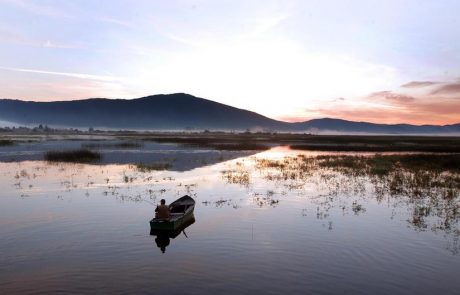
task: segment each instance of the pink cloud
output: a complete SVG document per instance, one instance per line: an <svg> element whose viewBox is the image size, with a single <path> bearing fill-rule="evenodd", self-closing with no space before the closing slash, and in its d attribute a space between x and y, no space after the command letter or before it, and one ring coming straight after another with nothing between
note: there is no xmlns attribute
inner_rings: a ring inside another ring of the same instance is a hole
<svg viewBox="0 0 460 295"><path fill-rule="evenodd" d="M430 86L434 85L439 84L439 82L427 81L413 81L400 86L403 88L418 88Z"/></svg>
<svg viewBox="0 0 460 295"><path fill-rule="evenodd" d="M460 82L456 83L452 83L446 84L432 91L431 94L436 95L440 94L447 95L456 95L460 96Z"/></svg>
<svg viewBox="0 0 460 295"><path fill-rule="evenodd" d="M403 94L400 94L389 91L379 91L381 92L376 92L369 95L368 97L372 99L383 99L395 101L408 102L415 100L416 99L412 96L407 95Z"/></svg>
<svg viewBox="0 0 460 295"><path fill-rule="evenodd" d="M344 103L336 102L327 104L315 109L305 109L303 119L300 115L284 118L290 121L305 121L307 116L311 118L329 117L345 119L355 121L365 121L377 123L386 123L390 124L401 123L406 123L420 125L428 124L443 125L460 123L460 82L451 82L447 83L426 81L424 82L412 82L402 85L400 90L375 92L350 103Z"/></svg>
<svg viewBox="0 0 460 295"><path fill-rule="evenodd" d="M356 108L352 107L337 109L318 109L319 117L330 117L339 118L356 121L363 121L379 123L395 124L400 123L407 123L419 125L429 124L442 125L460 123L459 112L460 114L460 106L458 103L450 102L439 104L435 103L415 104L405 107L384 108L374 107L366 107Z"/></svg>

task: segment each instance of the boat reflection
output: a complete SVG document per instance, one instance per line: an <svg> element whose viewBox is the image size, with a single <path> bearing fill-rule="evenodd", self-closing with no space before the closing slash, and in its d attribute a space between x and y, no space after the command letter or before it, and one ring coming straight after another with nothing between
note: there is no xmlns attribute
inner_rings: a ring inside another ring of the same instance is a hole
<svg viewBox="0 0 460 295"><path fill-rule="evenodd" d="M195 223L195 218L193 214L192 212L192 214L180 227L175 230L165 230L151 229L150 231L150 235L155 236L156 236L155 241L155 242L157 246L163 252L161 253L165 253L166 249L167 245L168 247L171 239L174 239L182 233L187 237L187 234L185 233L185 229L191 225Z"/></svg>

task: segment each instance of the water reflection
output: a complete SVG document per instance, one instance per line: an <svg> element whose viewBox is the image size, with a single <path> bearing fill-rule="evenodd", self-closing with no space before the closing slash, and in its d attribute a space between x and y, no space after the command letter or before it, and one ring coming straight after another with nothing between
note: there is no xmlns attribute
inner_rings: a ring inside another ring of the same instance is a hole
<svg viewBox="0 0 460 295"><path fill-rule="evenodd" d="M51 164L41 161L0 163L0 289L6 293L52 293L56 290L80 292L97 289L105 293L149 293L153 283L159 292L180 293L186 288L191 294L215 293L248 293L257 291L262 286L274 294L282 292L336 294L340 292L381 294L420 293L447 294L457 286L460 267L459 242L459 173L456 159L446 155L444 160L439 158L381 158L368 154L352 154L357 158L349 158L350 154L326 154L288 150L284 148L226 161L184 172L140 169L134 165L120 165ZM181 231L146 235L146 223L152 216L157 202L164 198L168 204L187 193L196 201L195 212L201 221ZM115 280L122 285L110 284ZM186 232L190 239L181 236ZM197 280L207 282L200 285Z"/></svg>
<svg viewBox="0 0 460 295"><path fill-rule="evenodd" d="M333 208L339 208L344 215L350 210L355 215L365 214L366 209L362 203L374 199L380 204L385 202L395 208L406 208L409 213L407 221L416 231L430 230L443 232L450 242L449 250L456 255L459 251L459 238L460 200L459 196L460 182L460 154L432 154L351 154L313 155L292 151L282 154L279 150L275 153L266 152L234 162L221 171L223 180L230 184L240 185L248 190L259 207L278 205L282 196L294 193L309 199L317 205L316 214L318 219L329 219ZM273 183L275 189L261 192L260 177L267 183Z"/></svg>
<svg viewBox="0 0 460 295"><path fill-rule="evenodd" d="M187 233L186 235L185 229L195 223L195 218L193 214L184 223L181 227L175 230L156 230L151 228L150 233L150 235L155 236L156 236L155 240L156 246L160 249L162 253L165 253L166 249L170 244L170 240L176 238L179 234L183 233L186 238L188 238Z"/></svg>
<svg viewBox="0 0 460 295"><path fill-rule="evenodd" d="M29 198L35 195L47 195L56 191L56 199L65 201L66 197L80 191L83 196L89 197L95 193L113 197L119 201L152 204L159 198L171 198L185 194L198 198L202 205L217 208L227 207L241 209L251 204L259 208L276 208L285 201L306 199L313 205L316 216L322 220L330 220L332 212L349 213L359 216L367 214L367 203L373 199L379 204L394 207L391 219L398 215L405 216L406 222L416 231L442 232L451 242L450 250L457 255L459 248L458 241L460 234L459 224L460 214L460 200L459 196L460 182L458 159L459 155L437 155L325 154L278 149L194 170L187 174L145 169L132 165L49 164L44 162L5 163L0 183L4 187L12 188L22 198ZM225 196L226 187L222 187L222 182L230 187L241 187L232 196ZM306 208L301 208L303 216L307 212Z"/></svg>
<svg viewBox="0 0 460 295"><path fill-rule="evenodd" d="M140 170L161 170L186 171L254 154L258 151L250 150L217 150L204 147L188 147L183 145L164 143L159 143L147 141L143 142L135 142L116 140L50 140L46 141L24 142L9 146L0 146L0 162L42 161L46 152L55 151L64 151L77 150L82 148L94 150L101 154L101 159L95 164L138 164Z"/></svg>

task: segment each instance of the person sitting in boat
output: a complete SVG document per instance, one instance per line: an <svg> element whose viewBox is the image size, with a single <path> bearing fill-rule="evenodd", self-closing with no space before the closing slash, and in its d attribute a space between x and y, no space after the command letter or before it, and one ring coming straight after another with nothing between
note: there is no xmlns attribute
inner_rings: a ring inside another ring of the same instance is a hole
<svg viewBox="0 0 460 295"><path fill-rule="evenodd" d="M156 214L155 213L155 218L160 219L169 219L170 217L170 211L169 206L166 205L164 199L161 199L160 204L155 210Z"/></svg>

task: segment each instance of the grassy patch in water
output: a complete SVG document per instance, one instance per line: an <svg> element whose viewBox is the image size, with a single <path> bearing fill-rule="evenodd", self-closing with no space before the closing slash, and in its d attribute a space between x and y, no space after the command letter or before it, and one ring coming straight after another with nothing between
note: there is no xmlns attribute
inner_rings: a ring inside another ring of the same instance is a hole
<svg viewBox="0 0 460 295"><path fill-rule="evenodd" d="M407 169L418 170L430 170L441 171L460 172L460 154L435 155L425 154L420 154L416 155L409 155L396 157L396 160L400 162L403 167Z"/></svg>
<svg viewBox="0 0 460 295"><path fill-rule="evenodd" d="M152 141L163 143L174 143L192 146L202 147L243 150L262 150L274 145L289 145L292 149L309 150L336 151L372 151L376 152L391 151L437 152L449 152L454 153L460 151L460 137L436 136L391 136L371 135L367 136L357 135L318 135L278 133L186 133L159 133L157 134L131 136L122 138Z"/></svg>
<svg viewBox="0 0 460 295"><path fill-rule="evenodd" d="M332 168L344 168L358 170L365 169L367 164L365 157L347 156L317 156L318 163L319 167Z"/></svg>
<svg viewBox="0 0 460 295"><path fill-rule="evenodd" d="M318 156L317 158L319 167L328 168L341 170L345 169L350 171L366 173L373 175L386 175L397 168L402 168L408 171L415 172L419 171L440 172L460 172L460 154L447 154L443 155L437 154L416 154L412 155L386 155L364 156Z"/></svg>
<svg viewBox="0 0 460 295"><path fill-rule="evenodd" d="M102 158L100 153L88 150L83 149L81 150L57 151L50 151L45 153L45 160L53 162L63 162L86 163L98 161Z"/></svg>
<svg viewBox="0 0 460 295"><path fill-rule="evenodd" d="M3 139L1 140L0 141L0 146L10 146L15 144L14 141L7 139Z"/></svg>
<svg viewBox="0 0 460 295"><path fill-rule="evenodd" d="M311 198L317 202L317 219L327 218L329 209L336 207L342 208L343 213L349 210L358 216L366 212L365 204L367 198L374 198L379 203L384 202L396 207L400 206L407 207L409 211L407 221L414 230L421 231L429 230L440 231L453 238L454 244L451 248L452 253L460 253L458 242L460 235L459 225L460 219L460 153L455 154L409 154L387 155L332 155L310 156L301 155L289 156L279 159L254 158L254 164L255 172L266 180L272 182L277 186L282 185L289 191L307 196L312 192ZM239 171L236 164L233 170L229 169L224 175L228 182L237 183L239 179L234 171ZM265 206L263 196L259 196L255 202L260 206ZM350 206L347 201L350 197L356 198ZM316 186L317 194L309 186ZM251 173L246 177L250 180Z"/></svg>
<svg viewBox="0 0 460 295"><path fill-rule="evenodd" d="M170 169L172 165L169 163L152 163L150 164L137 164L136 166L138 170L138 171L142 172L159 171L166 170Z"/></svg>

